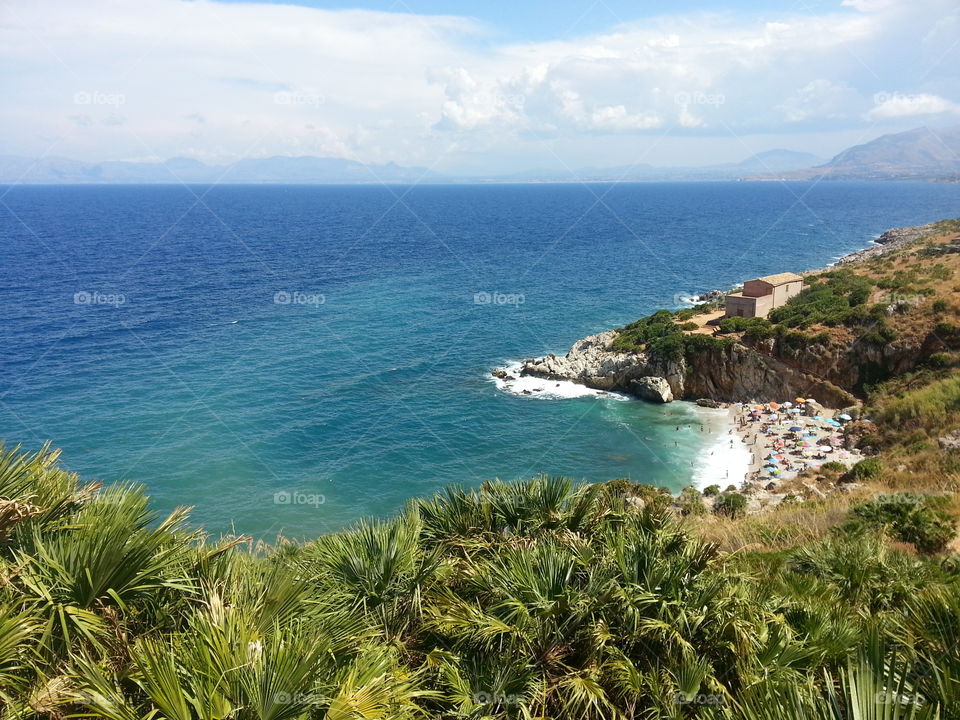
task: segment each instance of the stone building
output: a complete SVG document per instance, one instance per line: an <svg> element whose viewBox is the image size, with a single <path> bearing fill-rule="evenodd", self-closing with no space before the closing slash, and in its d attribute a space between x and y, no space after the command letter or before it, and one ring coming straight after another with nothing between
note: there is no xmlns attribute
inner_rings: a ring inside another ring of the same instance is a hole
<svg viewBox="0 0 960 720"><path fill-rule="evenodd" d="M804 286L802 276L787 272L763 277L744 282L743 292L729 294L726 299L725 317L766 317L771 310L785 304L788 299L800 293Z"/></svg>

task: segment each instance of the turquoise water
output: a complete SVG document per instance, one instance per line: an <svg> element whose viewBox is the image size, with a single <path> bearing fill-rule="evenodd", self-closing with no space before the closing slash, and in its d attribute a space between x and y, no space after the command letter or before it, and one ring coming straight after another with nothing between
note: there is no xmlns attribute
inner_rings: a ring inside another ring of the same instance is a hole
<svg viewBox="0 0 960 720"><path fill-rule="evenodd" d="M0 438L34 448L47 439L63 449L63 463L91 479L144 482L160 510L194 504L194 519L214 532L309 535L343 526L358 517L393 513L410 496L429 494L445 484L529 476L542 471L595 480L624 477L680 488L715 436L699 430L700 416L688 405L655 406L609 398L541 399L498 392L488 373L505 362L566 349L581 336L624 324L680 297L768 273L820 266L867 243L886 228L960 215L960 185L903 183L681 184L405 187L17 187L6 190L0 212L2 324L0 328ZM477 304L478 292L497 301Z"/></svg>

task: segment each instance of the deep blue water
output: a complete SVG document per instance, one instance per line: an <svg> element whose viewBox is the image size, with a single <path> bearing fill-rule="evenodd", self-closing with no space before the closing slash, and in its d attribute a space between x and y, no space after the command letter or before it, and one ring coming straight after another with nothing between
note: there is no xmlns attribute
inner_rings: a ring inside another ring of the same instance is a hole
<svg viewBox="0 0 960 720"><path fill-rule="evenodd" d="M674 296L732 285L754 275L816 267L863 246L884 229L960 215L960 185L897 183L706 183L417 187L17 187L0 189L0 305L0 438L34 449L47 439L63 449L64 465L90 479L145 482L159 510L194 504L194 518L214 532L307 535L339 527L360 516L392 513L410 496L429 494L445 484L529 476L542 471L598 480L624 476L677 488L690 481L690 463L703 449L695 412L683 403L665 407L592 398L549 400L503 394L490 382L489 369L508 360L565 350L580 336L624 324L661 306L676 306ZM522 304L476 304L475 294L522 295ZM274 492L299 492L307 503L274 503ZM277 292L306 302L276 303Z"/></svg>

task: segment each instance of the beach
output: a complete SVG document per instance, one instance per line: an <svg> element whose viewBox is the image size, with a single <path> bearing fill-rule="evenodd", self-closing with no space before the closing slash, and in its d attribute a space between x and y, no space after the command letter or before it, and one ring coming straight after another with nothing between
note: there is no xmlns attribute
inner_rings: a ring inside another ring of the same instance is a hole
<svg viewBox="0 0 960 720"><path fill-rule="evenodd" d="M858 450L846 447L842 429L844 422L851 420L850 416L825 408L801 398L789 401L759 404L737 403L730 406L729 410L735 433L752 455L743 490L762 489L783 496L805 488L818 492L816 488L805 483L801 477L804 471L818 468L826 463L837 463L850 467L864 457Z"/></svg>

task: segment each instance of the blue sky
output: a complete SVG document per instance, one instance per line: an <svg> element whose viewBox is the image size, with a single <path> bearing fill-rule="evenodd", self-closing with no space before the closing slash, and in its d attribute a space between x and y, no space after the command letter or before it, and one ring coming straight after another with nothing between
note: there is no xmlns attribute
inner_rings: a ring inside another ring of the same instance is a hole
<svg viewBox="0 0 960 720"><path fill-rule="evenodd" d="M53 155L89 160L155 160L178 156L216 163L249 157L312 155L421 166L448 173L491 174L534 168L570 169L638 164L695 165L734 161L776 147L827 156L885 133L921 126L960 125L960 5L954 0L824 0L654 3L622 0L440 2L433 0L304 1L298 4L196 0L8 0L0 10L0 46L5 102L0 105L0 153L34 156Z"/></svg>
<svg viewBox="0 0 960 720"><path fill-rule="evenodd" d="M374 2L327 1L321 0L297 2L270 0L271 4L299 5L312 8L338 10L359 8L377 11L431 15L455 15L472 18L489 25L495 38L507 41L540 41L601 32L621 24L655 16L718 10L718 3L689 0L674 0L670 3L630 0L487 0L481 2L445 2L441 0L381 0ZM760 11L778 6L768 0L741 0L723 4L722 10L730 13ZM823 3L819 0L806 0L792 4L795 11L812 12ZM790 7L790 2L780 3L780 7Z"/></svg>

